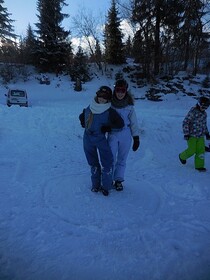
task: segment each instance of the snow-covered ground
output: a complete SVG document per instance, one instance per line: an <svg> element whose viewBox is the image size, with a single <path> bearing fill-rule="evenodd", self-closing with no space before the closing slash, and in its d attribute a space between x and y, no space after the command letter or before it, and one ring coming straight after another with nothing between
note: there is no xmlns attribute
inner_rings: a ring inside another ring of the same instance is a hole
<svg viewBox="0 0 210 280"><path fill-rule="evenodd" d="M77 116L90 102L99 86L104 85L113 86L113 81L104 78L96 79L83 85L83 92L75 92L69 78L65 77L53 78L50 85L41 85L33 77L26 83L20 82L12 87L25 88L28 92L30 107L22 108L15 106L8 108L5 104L6 89L1 85L0 92L0 262L0 280L129 280L210 280L210 154L206 154L206 173L198 173L194 168L192 158L183 167L178 160L178 154L187 147L183 139L182 128L182 120L188 111L197 101L191 97L170 94L165 96L163 102L153 102L139 99L134 103L141 131L141 143L138 152L129 151L124 192L111 191L108 197L90 191L90 172L83 151L82 142L83 132ZM141 89L133 89L133 95L138 96L143 94Z"/></svg>

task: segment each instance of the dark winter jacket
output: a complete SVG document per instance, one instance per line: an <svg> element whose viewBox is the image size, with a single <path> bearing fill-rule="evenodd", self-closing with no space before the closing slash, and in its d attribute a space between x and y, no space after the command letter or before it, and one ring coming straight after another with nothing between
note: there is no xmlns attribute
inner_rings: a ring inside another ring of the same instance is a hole
<svg viewBox="0 0 210 280"><path fill-rule="evenodd" d="M97 136L98 135L104 135L105 131L110 132L112 128L113 129L119 129L124 127L124 122L120 115L113 109L112 108L108 108L108 109L101 113L94 113L91 110L90 106L89 106L83 110L79 117L81 125L85 128L85 133Z"/></svg>

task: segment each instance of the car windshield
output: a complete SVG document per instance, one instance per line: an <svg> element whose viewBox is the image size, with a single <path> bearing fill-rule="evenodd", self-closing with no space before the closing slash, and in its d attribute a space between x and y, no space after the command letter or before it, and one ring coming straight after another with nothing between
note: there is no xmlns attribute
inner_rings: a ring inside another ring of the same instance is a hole
<svg viewBox="0 0 210 280"><path fill-rule="evenodd" d="M25 97L25 92L20 90L12 90L11 92L11 96L16 97Z"/></svg>

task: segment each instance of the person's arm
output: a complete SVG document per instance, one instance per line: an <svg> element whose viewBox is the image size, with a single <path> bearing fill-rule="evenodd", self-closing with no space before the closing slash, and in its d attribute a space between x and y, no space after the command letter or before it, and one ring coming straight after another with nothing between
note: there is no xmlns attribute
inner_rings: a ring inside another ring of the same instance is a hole
<svg viewBox="0 0 210 280"><path fill-rule="evenodd" d="M132 137L137 136L139 136L140 133L139 128L138 122L137 118L136 113L133 106L132 105L131 110L129 116L130 122L130 126Z"/></svg>
<svg viewBox="0 0 210 280"><path fill-rule="evenodd" d="M123 118L119 115L117 111L112 108L110 108L109 117L110 122L110 126L111 128L120 129L124 127L124 122Z"/></svg>
<svg viewBox="0 0 210 280"><path fill-rule="evenodd" d="M190 135L190 126L194 118L194 111L195 110L191 109L186 116L183 121L182 127L183 129L184 139L187 140L189 139Z"/></svg>
<svg viewBox="0 0 210 280"><path fill-rule="evenodd" d="M131 111L129 115L130 123L131 134L133 138L133 145L132 147L133 151L137 151L140 145L140 141L138 121L137 118L136 113L133 106L132 107Z"/></svg>
<svg viewBox="0 0 210 280"><path fill-rule="evenodd" d="M83 111L79 116L80 123L83 128L85 128L85 109L83 109Z"/></svg>

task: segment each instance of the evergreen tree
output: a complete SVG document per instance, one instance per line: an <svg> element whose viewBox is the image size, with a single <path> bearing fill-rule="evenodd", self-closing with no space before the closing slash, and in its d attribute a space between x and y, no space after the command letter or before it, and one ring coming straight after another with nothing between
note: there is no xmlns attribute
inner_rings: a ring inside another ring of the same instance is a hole
<svg viewBox="0 0 210 280"><path fill-rule="evenodd" d="M196 75L198 64L199 56L202 51L204 45L207 41L208 37L206 35L203 30L203 24L202 19L205 15L205 6L204 1L196 0L189 0L184 3L184 7L183 22L182 26L180 29L180 39L182 45L182 49L184 54L184 70L186 70L190 62L193 61L193 71Z"/></svg>
<svg viewBox="0 0 210 280"><path fill-rule="evenodd" d="M26 64L36 65L36 57L35 55L37 47L37 41L35 38L34 33L32 29L30 23L26 31L26 36L22 41L20 45L20 53L22 62Z"/></svg>
<svg viewBox="0 0 210 280"><path fill-rule="evenodd" d="M142 34L142 30L140 29L136 31L134 35L133 40L132 56L134 57L134 61L137 63L143 63L144 59L144 55L145 51L144 44L145 43L144 38Z"/></svg>
<svg viewBox="0 0 210 280"><path fill-rule="evenodd" d="M77 79L81 80L83 82L89 81L90 79L88 68L88 62L87 64L88 59L84 52L83 51L83 50L80 45L76 54L73 59L72 63L69 66L69 73L73 81L77 81Z"/></svg>
<svg viewBox="0 0 210 280"><path fill-rule="evenodd" d="M101 61L102 59L102 54L100 45L99 40L96 40L96 46L95 55L98 61Z"/></svg>
<svg viewBox="0 0 210 280"><path fill-rule="evenodd" d="M5 40L1 43L0 52L0 58L1 62L16 63L18 63L19 51L17 44L13 42L10 40Z"/></svg>
<svg viewBox="0 0 210 280"><path fill-rule="evenodd" d="M168 0L165 5L163 9L164 9L162 21L162 29L163 31L161 37L161 50L162 60L164 60L163 69L164 74L173 74L176 70L180 69L180 65L182 64L182 44L180 40L180 27L182 24L182 19L184 11L184 5L183 5L185 1L181 0Z"/></svg>
<svg viewBox="0 0 210 280"><path fill-rule="evenodd" d="M95 42L95 49L93 53L91 52L89 55L89 62L93 63L97 63L95 64L97 65L99 70L102 70L102 63L103 57L101 49L100 43L98 39L96 39Z"/></svg>
<svg viewBox="0 0 210 280"><path fill-rule="evenodd" d="M1 61L3 61L14 62L16 58L17 52L17 47L15 43L12 40L16 38L16 35L12 32L14 32L14 29L12 25L13 20L10 19L10 15L12 14L8 13L8 12L7 8L3 7L4 1L5 0L0 0L0 57Z"/></svg>
<svg viewBox="0 0 210 280"><path fill-rule="evenodd" d="M95 60L99 68L100 71L102 68L101 61L102 63L102 53L100 45L99 40L96 40L95 55Z"/></svg>
<svg viewBox="0 0 210 280"><path fill-rule="evenodd" d="M37 29L36 32L38 35L38 43L36 53L38 60L39 66L43 71L47 71L58 72L68 63L71 52L71 44L69 38L70 32L65 30L60 26L63 20L69 16L61 12L63 6L66 6L65 0L38 0L37 8L39 13L38 17L39 21L36 25Z"/></svg>
<svg viewBox="0 0 210 280"><path fill-rule="evenodd" d="M137 29L137 33L134 38L134 53L138 55L137 60L142 63L143 69L146 77L149 77L153 73L157 75L163 67L163 63L169 65L172 69L171 73L173 73L177 66L179 71L182 64L184 71L193 60L194 65L194 72L195 74L200 54L203 48L205 48L206 37L203 31L203 19L206 15L204 11L208 1L194 0L185 1L183 0L154 0L148 1L132 0L133 5L132 8L133 12L132 17L133 22L136 23Z"/></svg>
<svg viewBox="0 0 210 280"><path fill-rule="evenodd" d="M129 35L127 40L125 44L124 50L126 58L127 57L132 57L132 53L134 53L132 51L133 47L132 43L131 36Z"/></svg>
<svg viewBox="0 0 210 280"><path fill-rule="evenodd" d="M4 1L5 0L0 0L0 40L6 40L10 38L14 38L17 36L13 33L14 31L14 26L13 28L12 23L14 20L11 20L10 17L11 14L9 13L8 12L7 8L3 7Z"/></svg>
<svg viewBox="0 0 210 280"><path fill-rule="evenodd" d="M125 62L125 58L124 51L123 52L124 46L122 40L123 36L122 32L120 28L120 20L118 16L119 13L116 6L116 1L112 0L112 2L110 10L108 11L107 22L105 25L105 41L104 39L105 47L105 58L107 63L113 64L118 65L116 64L121 64Z"/></svg>
<svg viewBox="0 0 210 280"><path fill-rule="evenodd" d="M134 0L133 1L132 21L138 26L137 32L134 37L134 53L137 54L136 60L141 63L145 77L150 78L150 76L154 71L154 64L155 42L155 8L154 4L155 0L148 1ZM137 53L139 49L139 54Z"/></svg>

